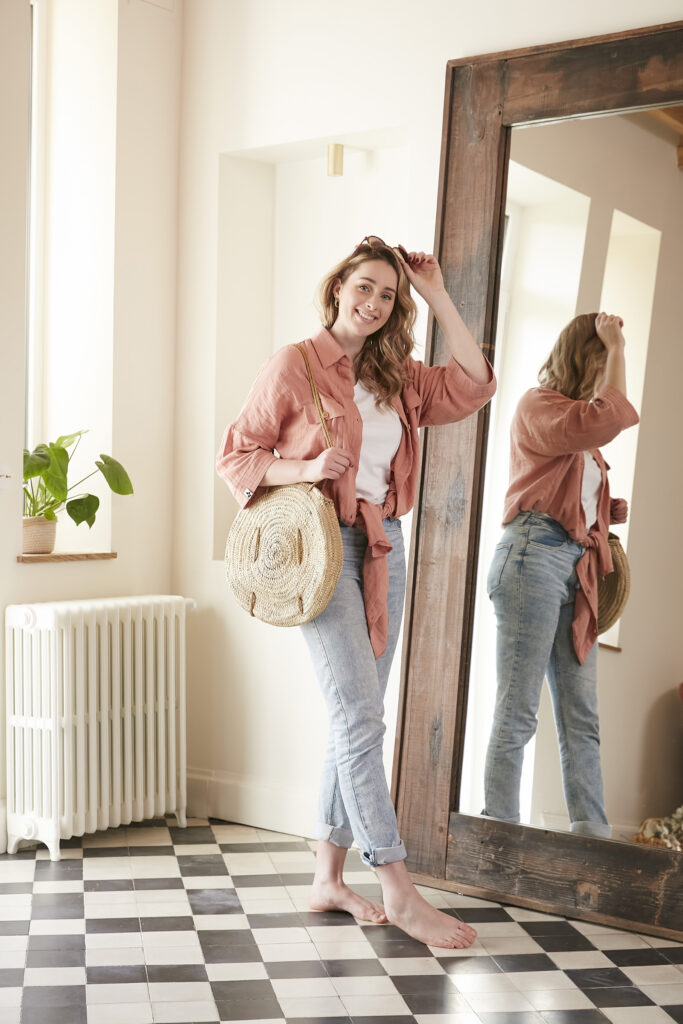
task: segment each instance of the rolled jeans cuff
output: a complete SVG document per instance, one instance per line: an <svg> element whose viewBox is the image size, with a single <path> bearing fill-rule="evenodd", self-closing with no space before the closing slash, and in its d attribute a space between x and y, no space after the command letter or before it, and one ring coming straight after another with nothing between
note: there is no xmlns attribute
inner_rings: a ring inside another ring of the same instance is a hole
<svg viewBox="0 0 683 1024"><path fill-rule="evenodd" d="M323 823L318 823L315 828L314 834L316 839L328 841L334 845L347 849L351 847L353 842L353 835L351 831L343 828L330 825Z"/></svg>
<svg viewBox="0 0 683 1024"><path fill-rule="evenodd" d="M575 821L570 824L570 829L571 833L589 837L610 839L612 835L612 829L611 825L592 821Z"/></svg>
<svg viewBox="0 0 683 1024"><path fill-rule="evenodd" d="M399 841L399 845L386 848L378 848L368 853L361 851L361 860L366 864L372 867L378 867L406 859L407 853L403 842Z"/></svg>

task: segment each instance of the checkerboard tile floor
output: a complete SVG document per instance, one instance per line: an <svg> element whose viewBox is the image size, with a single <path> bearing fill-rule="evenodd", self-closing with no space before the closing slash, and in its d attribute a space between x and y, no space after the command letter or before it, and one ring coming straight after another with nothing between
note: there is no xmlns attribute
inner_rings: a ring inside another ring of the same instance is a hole
<svg viewBox="0 0 683 1024"><path fill-rule="evenodd" d="M342 1024L651 1024L683 1020L683 945L430 889L421 890L432 903L476 926L479 940L466 951L424 947L393 926L370 926L341 913L310 913L306 895L314 868L314 844L295 837L213 820L191 820L185 830L162 818L62 843L62 861L52 864L44 847L0 858L0 1023L7 1024L199 1024L246 1021ZM353 850L348 856L347 882L369 897L381 895L374 876Z"/></svg>

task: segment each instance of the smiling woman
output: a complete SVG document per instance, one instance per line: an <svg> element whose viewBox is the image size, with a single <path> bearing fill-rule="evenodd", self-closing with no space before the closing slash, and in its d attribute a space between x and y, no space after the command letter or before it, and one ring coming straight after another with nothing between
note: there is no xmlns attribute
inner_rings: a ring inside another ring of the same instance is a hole
<svg viewBox="0 0 683 1024"><path fill-rule="evenodd" d="M291 345L281 350L264 365L237 420L225 430L216 466L242 507L256 497L259 487L313 480L333 502L341 525L344 559L341 576L327 608L302 627L329 716L329 741L323 769L318 812L316 873L310 897L311 908L345 910L374 923L389 921L430 946L469 947L475 936L474 929L437 910L423 899L410 881L383 765L384 696L400 628L405 590L405 557L400 517L412 507L419 467L419 427L462 420L487 402L496 388L493 374L446 292L439 266L433 255L395 250L371 235L326 275L319 289L323 328L301 346L310 359L333 446L322 451L317 409L312 408L309 383L301 360ZM428 368L411 357L415 308L411 286L425 299L443 329L452 356L447 365ZM342 875L346 852L355 839L367 864L375 868L382 886L384 906L373 904L347 888Z"/></svg>

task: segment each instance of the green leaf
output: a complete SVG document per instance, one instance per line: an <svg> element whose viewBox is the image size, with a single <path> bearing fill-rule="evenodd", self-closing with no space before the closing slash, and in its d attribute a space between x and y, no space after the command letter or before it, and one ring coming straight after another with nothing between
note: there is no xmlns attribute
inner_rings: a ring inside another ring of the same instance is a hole
<svg viewBox="0 0 683 1024"><path fill-rule="evenodd" d="M54 497L60 501L65 501L67 494L67 473L69 461L68 451L51 443L49 447L50 465L41 475L46 487Z"/></svg>
<svg viewBox="0 0 683 1024"><path fill-rule="evenodd" d="M41 513L46 520L56 520L56 516L55 511L51 510L52 509L47 509Z"/></svg>
<svg viewBox="0 0 683 1024"><path fill-rule="evenodd" d="M66 511L73 521L78 525L83 522L86 522L90 529L95 521L95 517L100 503L98 498L90 493L83 496L71 500L66 503Z"/></svg>
<svg viewBox="0 0 683 1024"><path fill-rule="evenodd" d="M132 484L127 473L121 464L110 456L101 453L100 457L102 461L96 461L96 465L105 478L111 489L115 493L123 495L134 493Z"/></svg>
<svg viewBox="0 0 683 1024"><path fill-rule="evenodd" d="M54 444L58 447L68 448L80 437L89 430L82 430L71 434L60 436Z"/></svg>
<svg viewBox="0 0 683 1024"><path fill-rule="evenodd" d="M50 464L50 458L49 451L46 445L41 444L36 447L33 452L29 453L27 449L24 449L23 456L23 479L27 480L42 474L44 470L48 468Z"/></svg>

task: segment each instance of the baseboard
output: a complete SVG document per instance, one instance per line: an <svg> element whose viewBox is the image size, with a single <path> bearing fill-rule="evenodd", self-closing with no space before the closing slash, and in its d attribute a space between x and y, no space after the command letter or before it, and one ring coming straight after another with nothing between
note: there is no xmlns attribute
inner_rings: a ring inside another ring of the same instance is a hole
<svg viewBox="0 0 683 1024"><path fill-rule="evenodd" d="M540 817L541 819L537 827L545 828L553 831L570 831L570 824L568 816L557 813L545 812L541 812ZM617 841L630 842L633 834L638 832L640 828L640 824L611 823L612 827L612 839Z"/></svg>
<svg viewBox="0 0 683 1024"><path fill-rule="evenodd" d="M7 806L6 799L0 799L0 855L5 854L7 851L8 836L7 831Z"/></svg>
<svg viewBox="0 0 683 1024"><path fill-rule="evenodd" d="M254 777L229 772L189 767L187 775L188 805L188 817L212 817L278 832L312 838L316 818L317 790L295 787L279 786L275 781L266 783Z"/></svg>

